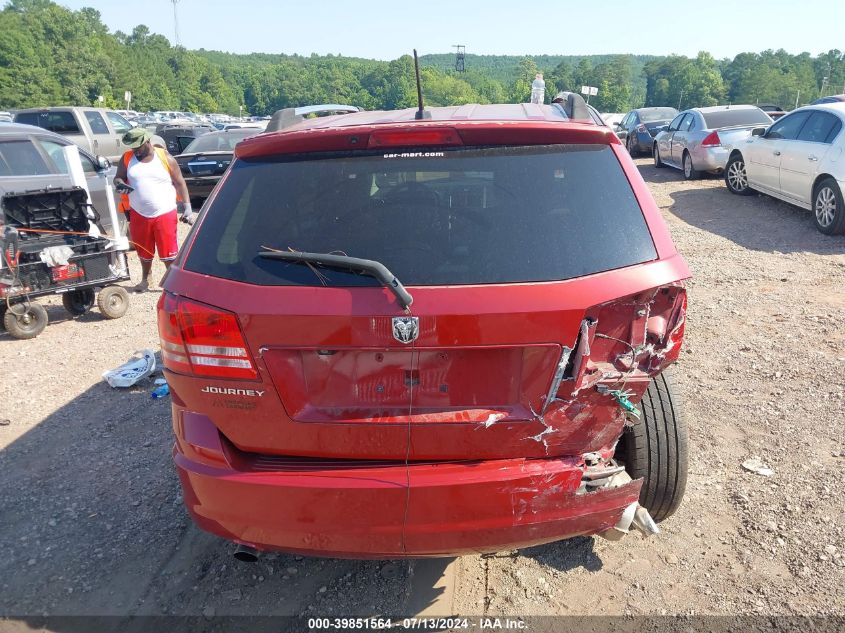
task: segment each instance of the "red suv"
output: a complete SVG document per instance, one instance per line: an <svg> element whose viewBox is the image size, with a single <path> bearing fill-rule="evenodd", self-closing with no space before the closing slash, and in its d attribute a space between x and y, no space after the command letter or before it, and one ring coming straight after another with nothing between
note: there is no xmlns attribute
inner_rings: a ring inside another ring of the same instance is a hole
<svg viewBox="0 0 845 633"><path fill-rule="evenodd" d="M169 274L158 309L162 358L173 401L174 455L187 507L199 527L240 544L244 560L263 549L360 558L451 555L527 546L590 533L618 538L633 526L648 534L679 505L686 482L687 436L669 367L678 358L685 325L687 265L676 251L656 205L630 157L609 128L594 123L579 96L565 95L553 105L472 105L429 109L423 119L412 110L356 113L307 120L239 143L233 164L210 199Z"/></svg>

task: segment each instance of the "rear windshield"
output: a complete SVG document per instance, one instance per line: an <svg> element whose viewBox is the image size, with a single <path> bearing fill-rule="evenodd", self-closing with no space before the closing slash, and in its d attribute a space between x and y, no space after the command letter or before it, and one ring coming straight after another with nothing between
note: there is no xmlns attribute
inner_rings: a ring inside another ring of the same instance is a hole
<svg viewBox="0 0 845 633"><path fill-rule="evenodd" d="M263 285L296 285L371 286L379 283L358 273L259 258L262 248L339 254L380 261L405 285L481 284L562 280L653 260L657 256L643 214L619 163L608 145L556 145L552 146L478 148L408 153L364 153L236 161L208 211L184 268L228 279Z"/></svg>
<svg viewBox="0 0 845 633"><path fill-rule="evenodd" d="M71 134L80 132L78 125L72 113L65 111L56 111L52 112L38 112L18 113L15 118L15 122L33 125L61 134Z"/></svg>
<svg viewBox="0 0 845 633"><path fill-rule="evenodd" d="M197 138L185 149L185 153L215 152L218 151L233 151L236 144L248 137L257 135L258 130L252 129L242 129L222 134L211 133Z"/></svg>
<svg viewBox="0 0 845 633"><path fill-rule="evenodd" d="M656 108L654 109L640 110L639 115L641 120L646 123L660 121L669 121L675 117L678 112L673 108Z"/></svg>
<svg viewBox="0 0 845 633"><path fill-rule="evenodd" d="M745 125L770 125L773 121L762 110L756 108L752 109L730 110L724 110L702 114L705 120L707 129L713 129L725 127Z"/></svg>

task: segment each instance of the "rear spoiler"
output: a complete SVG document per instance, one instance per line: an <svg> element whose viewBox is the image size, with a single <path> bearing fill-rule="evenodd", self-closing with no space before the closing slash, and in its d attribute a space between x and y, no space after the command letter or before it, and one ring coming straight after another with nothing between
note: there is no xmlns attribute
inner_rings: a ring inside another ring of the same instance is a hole
<svg viewBox="0 0 845 633"><path fill-rule="evenodd" d="M581 95L571 92L561 92L552 100L552 104L561 108L569 119L578 120L592 120L585 101Z"/></svg>
<svg viewBox="0 0 845 633"><path fill-rule="evenodd" d="M278 131L296 124L304 120L307 115L314 114L322 115L333 114L346 114L361 111L358 107L349 105L331 104L323 104L319 105L304 106L293 108L287 108L276 111L271 118L264 133Z"/></svg>

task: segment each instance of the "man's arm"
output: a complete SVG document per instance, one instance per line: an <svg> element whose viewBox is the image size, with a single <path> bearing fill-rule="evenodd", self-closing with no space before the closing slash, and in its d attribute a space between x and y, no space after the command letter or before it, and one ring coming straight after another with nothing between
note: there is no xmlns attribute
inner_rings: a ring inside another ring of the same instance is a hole
<svg viewBox="0 0 845 633"><path fill-rule="evenodd" d="M192 225L195 219L195 215L192 209L189 192L185 181L181 173L181 170L176 160L168 153L166 156L173 185L181 201L177 203L177 209L182 221Z"/></svg>
<svg viewBox="0 0 845 633"><path fill-rule="evenodd" d="M127 175L127 171L125 163L122 156L117 165L116 172L113 183L116 188L121 185L128 186L126 182Z"/></svg>

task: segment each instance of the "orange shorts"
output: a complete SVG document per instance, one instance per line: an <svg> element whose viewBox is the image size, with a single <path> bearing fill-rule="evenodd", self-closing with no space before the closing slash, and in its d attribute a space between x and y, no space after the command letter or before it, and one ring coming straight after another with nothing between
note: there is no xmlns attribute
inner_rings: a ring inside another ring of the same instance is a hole
<svg viewBox="0 0 845 633"><path fill-rule="evenodd" d="M134 211L130 211L130 234L139 258L145 261L152 261L157 250L160 261L171 261L176 258L178 252L177 233L177 213L175 209L173 211L153 218L147 218Z"/></svg>

